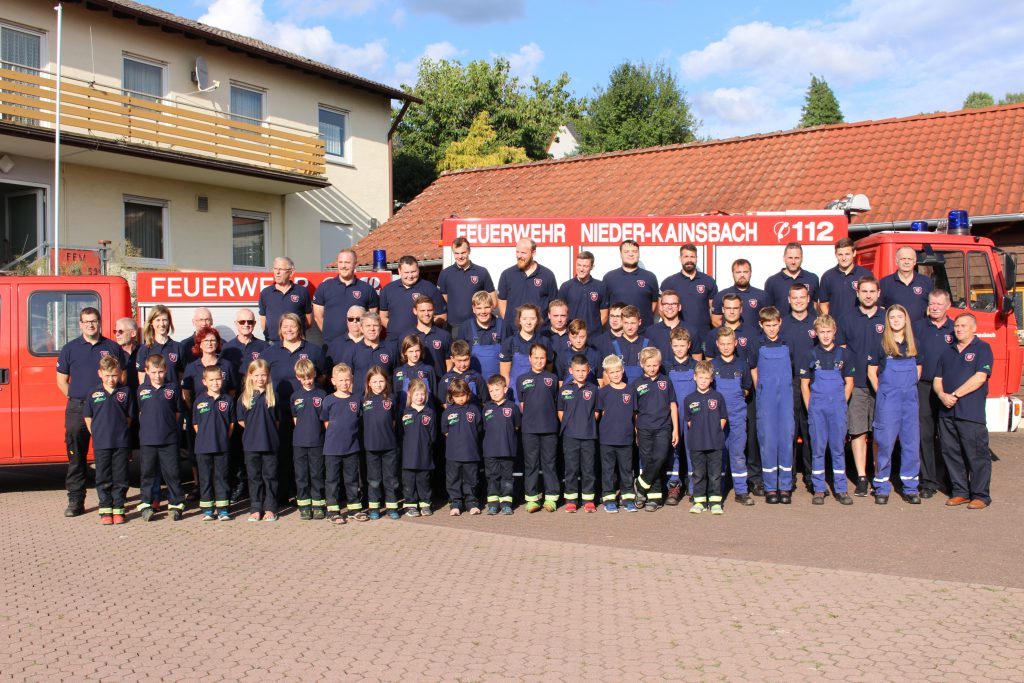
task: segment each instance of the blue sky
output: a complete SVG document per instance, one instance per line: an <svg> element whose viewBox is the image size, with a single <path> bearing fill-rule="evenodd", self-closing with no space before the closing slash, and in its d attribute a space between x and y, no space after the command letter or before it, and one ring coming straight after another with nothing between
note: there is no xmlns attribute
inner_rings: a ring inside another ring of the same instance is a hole
<svg viewBox="0 0 1024 683"><path fill-rule="evenodd" d="M553 79L565 70L577 95L591 95L597 85L605 85L610 71L622 61L663 62L674 70L701 121L701 136L726 137L791 128L796 124L811 72L824 77L836 92L847 121L884 118L958 108L970 90L988 90L998 99L1008 91L1024 91L1024 3L1004 0L884 0L747 2L677 2L670 0L592 1L536 0L149 0L149 4L223 28L247 35L392 85L415 82L416 65L422 56L468 61L501 55L509 58L517 75Z"/></svg>

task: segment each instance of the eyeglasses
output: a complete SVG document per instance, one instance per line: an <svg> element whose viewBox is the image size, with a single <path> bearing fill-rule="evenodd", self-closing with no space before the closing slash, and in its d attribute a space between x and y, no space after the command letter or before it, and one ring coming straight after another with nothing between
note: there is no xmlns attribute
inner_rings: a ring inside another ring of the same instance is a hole
<svg viewBox="0 0 1024 683"><path fill-rule="evenodd" d="M237 320L236 323L238 325L253 325L255 324L255 320Z"/></svg>
<svg viewBox="0 0 1024 683"><path fill-rule="evenodd" d="M347 318L348 322L357 322L361 321L361 317L349 317Z"/></svg>
<svg viewBox="0 0 1024 683"><path fill-rule="evenodd" d="M126 334L130 332L130 330L126 329L116 329L115 332L117 334Z"/></svg>

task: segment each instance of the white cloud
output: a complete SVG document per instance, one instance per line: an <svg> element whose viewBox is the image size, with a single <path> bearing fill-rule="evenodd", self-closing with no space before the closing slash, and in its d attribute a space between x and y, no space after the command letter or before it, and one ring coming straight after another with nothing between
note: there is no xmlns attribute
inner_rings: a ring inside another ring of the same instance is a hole
<svg viewBox="0 0 1024 683"><path fill-rule="evenodd" d="M756 121L763 117L766 111L766 98L759 88L751 86L743 88L718 88L712 91L698 93L694 98L694 105L701 117L713 116L725 122L740 124Z"/></svg>
<svg viewBox="0 0 1024 683"><path fill-rule="evenodd" d="M399 28L403 28L406 22L407 14L403 8L397 8L391 15L390 20L392 24Z"/></svg>
<svg viewBox="0 0 1024 683"><path fill-rule="evenodd" d="M491 23L521 18L525 15L525 0L404 0L410 10L418 14L438 14L458 23L469 24Z"/></svg>
<svg viewBox="0 0 1024 683"><path fill-rule="evenodd" d="M290 19L297 20L302 20L313 17L343 16L348 17L363 15L379 4L379 0L280 0Z"/></svg>
<svg viewBox="0 0 1024 683"><path fill-rule="evenodd" d="M544 58L544 52L537 43L532 42L521 46L516 53L505 55L509 62L511 75L525 79L532 78L537 69Z"/></svg>

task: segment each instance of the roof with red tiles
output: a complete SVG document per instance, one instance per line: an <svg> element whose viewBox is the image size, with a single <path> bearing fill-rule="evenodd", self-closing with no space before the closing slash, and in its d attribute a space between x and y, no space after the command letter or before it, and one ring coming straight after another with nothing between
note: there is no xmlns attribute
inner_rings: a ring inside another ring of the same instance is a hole
<svg viewBox="0 0 1024 683"><path fill-rule="evenodd" d="M730 213L824 208L828 202L854 192L868 195L872 211L855 217L855 224L942 218L952 208L966 209L975 216L1024 212L1024 104L792 130L725 140L650 148L446 173L357 245L360 262L370 262L373 249L387 249L390 262L407 253L421 260L441 259L440 237L441 221L448 217L529 217L699 214L718 210Z"/></svg>

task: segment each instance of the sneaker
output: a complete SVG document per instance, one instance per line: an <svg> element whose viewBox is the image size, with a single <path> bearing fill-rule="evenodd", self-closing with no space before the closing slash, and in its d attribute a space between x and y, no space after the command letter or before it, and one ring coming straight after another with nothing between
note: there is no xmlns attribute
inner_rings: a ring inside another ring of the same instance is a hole
<svg viewBox="0 0 1024 683"><path fill-rule="evenodd" d="M374 509L369 511L368 519L374 521L381 519L381 514L379 510Z"/></svg>
<svg viewBox="0 0 1024 683"><path fill-rule="evenodd" d="M203 511L202 517L202 521L206 522L209 521L216 521L213 509L207 509Z"/></svg>
<svg viewBox="0 0 1024 683"><path fill-rule="evenodd" d="M884 495L874 494L874 501L876 505L886 505L888 502L888 496Z"/></svg>
<svg viewBox="0 0 1024 683"><path fill-rule="evenodd" d="M669 487L665 504L671 506L678 506L682 497L682 487L681 482L674 482Z"/></svg>
<svg viewBox="0 0 1024 683"><path fill-rule="evenodd" d="M263 515L261 521L266 522L277 522L279 519L279 515L273 512L267 511Z"/></svg>
<svg viewBox="0 0 1024 683"><path fill-rule="evenodd" d="M387 512L388 518L392 520L399 520L401 516L400 511L396 509L392 509Z"/></svg>
<svg viewBox="0 0 1024 683"><path fill-rule="evenodd" d="M154 509L151 507L146 507L140 513L142 521L148 522L151 521L154 515Z"/></svg>
<svg viewBox="0 0 1024 683"><path fill-rule="evenodd" d="M569 502L564 507L565 512L570 513L576 513L578 508L576 503Z"/></svg>
<svg viewBox="0 0 1024 683"><path fill-rule="evenodd" d="M113 516L110 514L102 514L100 520L102 525L113 525Z"/></svg>
<svg viewBox="0 0 1024 683"><path fill-rule="evenodd" d="M313 520L322 520L326 518L326 508L318 506L313 509Z"/></svg>
<svg viewBox="0 0 1024 683"><path fill-rule="evenodd" d="M584 504L583 508L585 512L590 513L596 512L596 507L595 502L589 501Z"/></svg>
<svg viewBox="0 0 1024 683"><path fill-rule="evenodd" d="M639 509L633 500L631 500L626 502L623 506L626 512L637 512Z"/></svg>
<svg viewBox="0 0 1024 683"><path fill-rule="evenodd" d="M619 509L615 501L609 501L604 504L604 511L607 513L618 513Z"/></svg>
<svg viewBox="0 0 1024 683"><path fill-rule="evenodd" d="M715 504L711 505L710 510L712 515L720 515L724 514L724 510L721 504Z"/></svg>
<svg viewBox="0 0 1024 683"><path fill-rule="evenodd" d="M533 513L537 512L542 508L541 504L535 501L528 501L526 504L526 513Z"/></svg>
<svg viewBox="0 0 1024 683"><path fill-rule="evenodd" d="M307 521L312 520L312 512L309 506L303 506L299 508L299 514L300 520Z"/></svg>
<svg viewBox="0 0 1024 683"><path fill-rule="evenodd" d="M482 511L479 507L478 507L473 506L469 511L469 515L480 515Z"/></svg>
<svg viewBox="0 0 1024 683"><path fill-rule="evenodd" d="M823 493L814 493L812 500L812 505L824 505L825 501L825 497Z"/></svg>
<svg viewBox="0 0 1024 683"><path fill-rule="evenodd" d="M261 514L258 512L251 512L247 519L247 522L259 522L261 518Z"/></svg>
<svg viewBox="0 0 1024 683"><path fill-rule="evenodd" d="M496 503L488 503L486 507L487 513L490 516L497 515L499 512L499 505Z"/></svg>
<svg viewBox="0 0 1024 683"><path fill-rule="evenodd" d="M424 517L428 517L433 515L432 508L428 507L423 507L419 512L420 516Z"/></svg>
<svg viewBox="0 0 1024 683"><path fill-rule="evenodd" d="M633 480L633 489L635 496L635 501L638 506L643 506L647 499L646 492L641 488L639 477Z"/></svg>
<svg viewBox="0 0 1024 683"><path fill-rule="evenodd" d="M865 497L868 495L869 479L865 476L859 476L857 479L854 495L858 497Z"/></svg>
<svg viewBox="0 0 1024 683"><path fill-rule="evenodd" d="M501 515L513 515L514 513L512 505L510 503L506 503L501 506Z"/></svg>
<svg viewBox="0 0 1024 683"><path fill-rule="evenodd" d="M643 509L648 512L654 512L658 510L659 506L656 502L652 501L645 502L645 504Z"/></svg>
<svg viewBox="0 0 1024 683"><path fill-rule="evenodd" d="M420 516L420 513L417 507L410 507L406 509L406 516L410 518L415 518Z"/></svg>
<svg viewBox="0 0 1024 683"><path fill-rule="evenodd" d="M737 493L734 497L736 502L741 505L746 506L753 506L755 502L752 495L748 493L743 494Z"/></svg>
<svg viewBox="0 0 1024 683"><path fill-rule="evenodd" d="M696 503L690 508L689 512L693 514L702 514L705 510L705 506L701 503Z"/></svg>
<svg viewBox="0 0 1024 683"><path fill-rule="evenodd" d="M180 521L183 516L183 510L175 508L171 512L171 516L173 521Z"/></svg>
<svg viewBox="0 0 1024 683"><path fill-rule="evenodd" d="M543 503L543 509L548 512L555 512L557 509L557 502L550 500L548 500Z"/></svg>
<svg viewBox="0 0 1024 683"><path fill-rule="evenodd" d="M220 510L217 515L218 521L230 521L231 519L230 514L228 510Z"/></svg>
<svg viewBox="0 0 1024 683"><path fill-rule="evenodd" d="M113 514L113 524L115 525L126 524L126 519L124 514Z"/></svg>
<svg viewBox="0 0 1024 683"><path fill-rule="evenodd" d="M846 492L834 494L839 503L843 505L853 505L853 500L851 496Z"/></svg>
<svg viewBox="0 0 1024 683"><path fill-rule="evenodd" d="M460 516L461 514L461 510L457 507L452 507L449 514L454 517L456 516Z"/></svg>

